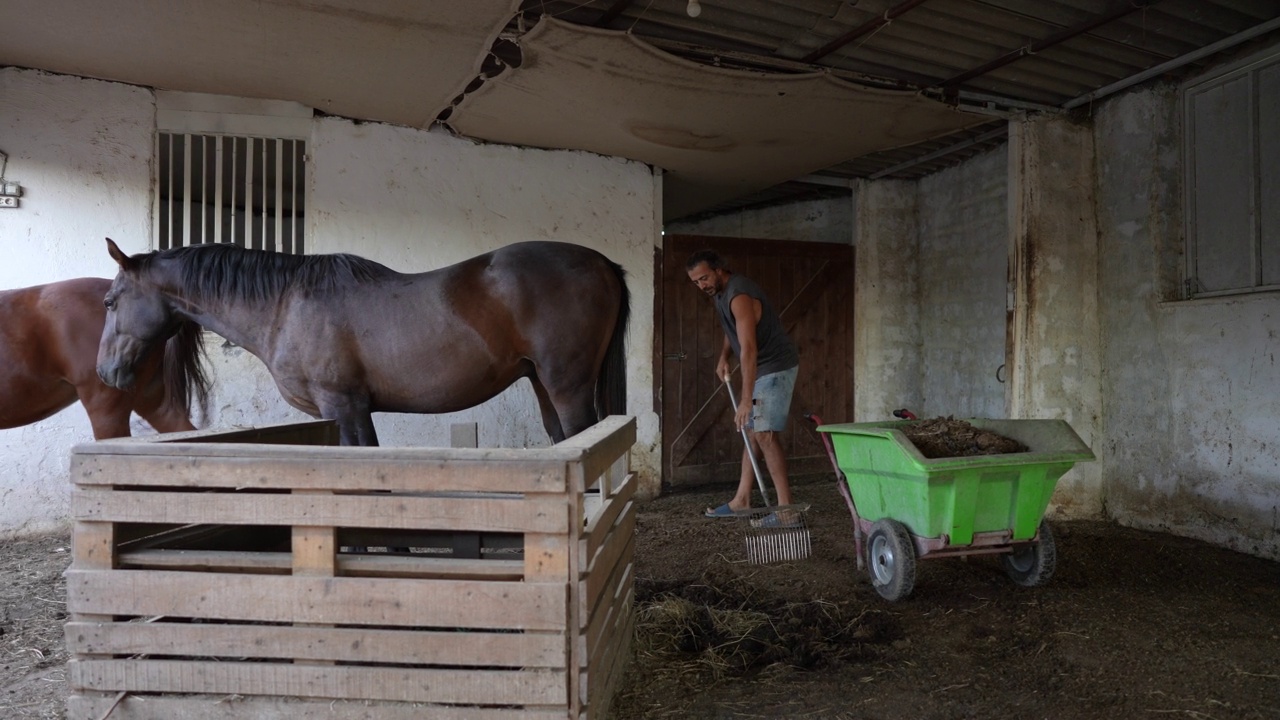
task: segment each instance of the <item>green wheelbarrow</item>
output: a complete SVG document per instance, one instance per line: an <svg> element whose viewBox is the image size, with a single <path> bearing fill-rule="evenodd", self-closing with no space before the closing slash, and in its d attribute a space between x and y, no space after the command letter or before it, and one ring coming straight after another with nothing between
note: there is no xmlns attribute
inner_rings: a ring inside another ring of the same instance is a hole
<svg viewBox="0 0 1280 720"><path fill-rule="evenodd" d="M876 592L891 602L907 597L914 587L917 560L983 554L998 554L1007 575L1018 585L1033 587L1048 582L1056 566L1056 548L1049 524L1043 517L1059 478L1077 462L1095 459L1091 450L1064 420L968 420L972 425L1017 440L1029 448L1025 453L926 459L901 430L910 420L825 425L817 416L808 416L815 423L837 474L838 486L852 515L858 570L867 569Z"/></svg>

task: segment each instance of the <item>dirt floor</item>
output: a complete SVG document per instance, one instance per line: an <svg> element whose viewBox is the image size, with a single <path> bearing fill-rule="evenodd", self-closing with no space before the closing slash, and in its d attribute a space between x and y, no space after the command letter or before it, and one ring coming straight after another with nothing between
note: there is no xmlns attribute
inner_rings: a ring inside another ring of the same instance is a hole
<svg viewBox="0 0 1280 720"><path fill-rule="evenodd" d="M703 508L725 501L730 491L669 494L641 508L636 555L638 625L635 660L614 704L615 718L829 718L833 720L1003 718L1151 718L1233 719L1280 718L1280 564L1181 538L1090 521L1053 521L1058 559L1056 572L1042 588L1013 585L994 557L926 560L919 564L914 593L896 603L885 602L856 568L850 516L831 478L797 484L797 500L811 503L812 558L804 561L764 566L746 564L741 521L702 518Z"/></svg>
<svg viewBox="0 0 1280 720"><path fill-rule="evenodd" d="M701 510L726 500L728 490L671 494L641 507L636 552L638 626L635 657L615 701L613 716L622 720L645 718L828 718L832 720L1004 718L1150 718L1231 719L1280 718L1280 564L1161 534L1131 530L1100 522L1056 521L1058 569L1046 586L1029 590L1010 583L995 559L946 559L921 562L913 594L898 603L887 603L856 570L848 513L830 478L797 483L797 497L813 506L807 517L813 536L813 556L806 561L764 566L746 564L741 522L704 519ZM63 637L68 537L58 535L0 543L0 718L62 718L66 693Z"/></svg>

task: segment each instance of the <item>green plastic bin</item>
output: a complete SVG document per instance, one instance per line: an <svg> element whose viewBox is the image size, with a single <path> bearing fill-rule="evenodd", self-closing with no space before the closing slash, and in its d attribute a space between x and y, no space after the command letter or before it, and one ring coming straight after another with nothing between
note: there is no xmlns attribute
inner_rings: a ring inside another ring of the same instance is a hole
<svg viewBox="0 0 1280 720"><path fill-rule="evenodd" d="M985 456L926 459L899 428L914 421L895 421L822 425L816 429L830 435L839 468L844 474L859 517L871 522L887 518L903 523L913 535L924 538L947 538L951 547L971 544L975 533L1010 530L1013 541L1033 539L1059 478L1077 462L1095 459L1092 452L1065 420L1019 420L969 419L970 424L1017 440L1028 446L1029 452Z"/></svg>

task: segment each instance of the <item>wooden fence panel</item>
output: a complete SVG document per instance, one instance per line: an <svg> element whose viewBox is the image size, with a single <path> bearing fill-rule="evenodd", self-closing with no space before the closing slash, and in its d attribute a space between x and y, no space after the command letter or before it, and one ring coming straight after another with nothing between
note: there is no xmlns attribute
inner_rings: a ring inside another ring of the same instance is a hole
<svg viewBox="0 0 1280 720"><path fill-rule="evenodd" d="M220 719L236 717L302 718L324 715L381 720L417 719L494 720L602 717L631 646L636 478L629 473L628 453L636 438L633 418L613 417L552 448L521 450L338 447L331 423L320 422L107 441L77 446L73 452L73 564L67 575L70 720ZM354 539L391 548L341 547Z"/></svg>

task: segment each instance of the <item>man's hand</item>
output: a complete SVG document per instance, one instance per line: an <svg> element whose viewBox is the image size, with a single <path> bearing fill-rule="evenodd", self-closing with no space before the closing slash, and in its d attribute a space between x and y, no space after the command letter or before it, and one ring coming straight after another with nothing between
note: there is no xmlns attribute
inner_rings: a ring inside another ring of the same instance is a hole
<svg viewBox="0 0 1280 720"><path fill-rule="evenodd" d="M745 428L751 417L752 403L750 398L744 398L739 404L736 411L735 420L736 430L741 431Z"/></svg>

